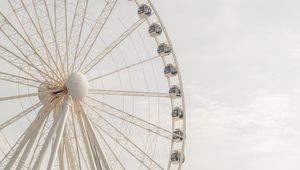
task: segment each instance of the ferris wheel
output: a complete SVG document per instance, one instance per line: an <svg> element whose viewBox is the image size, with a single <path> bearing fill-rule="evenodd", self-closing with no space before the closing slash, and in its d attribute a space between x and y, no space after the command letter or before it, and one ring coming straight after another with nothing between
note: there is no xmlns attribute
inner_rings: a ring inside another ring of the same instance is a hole
<svg viewBox="0 0 300 170"><path fill-rule="evenodd" d="M89 169L106 170L113 169L117 170L126 169L181 169L185 159L184 151L186 137L185 108L183 88L175 53L165 28L155 8L150 0L101 0L8 0L1 2L0 13L0 89L0 169L31 169L35 170L44 169Z"/></svg>

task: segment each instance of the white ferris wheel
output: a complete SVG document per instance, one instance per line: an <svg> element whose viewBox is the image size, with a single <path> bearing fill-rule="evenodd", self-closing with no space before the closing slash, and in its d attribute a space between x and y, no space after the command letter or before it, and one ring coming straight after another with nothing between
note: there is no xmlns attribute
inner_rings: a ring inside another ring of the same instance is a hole
<svg viewBox="0 0 300 170"><path fill-rule="evenodd" d="M89 169L106 170L113 169L117 170L128 169L181 169L185 159L184 150L186 137L184 96L179 69L174 50L164 26L155 8L150 0L20 0L1 1L0 10L0 110L0 169L37 169Z"/></svg>

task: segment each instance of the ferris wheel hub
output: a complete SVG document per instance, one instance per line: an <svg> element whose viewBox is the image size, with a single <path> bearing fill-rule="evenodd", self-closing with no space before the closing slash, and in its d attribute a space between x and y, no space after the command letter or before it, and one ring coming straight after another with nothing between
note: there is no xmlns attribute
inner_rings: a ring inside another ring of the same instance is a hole
<svg viewBox="0 0 300 170"><path fill-rule="evenodd" d="M75 98L79 100L81 100L86 97L86 96L88 93L88 86L89 88L88 82L86 78L82 73L78 72L72 72L68 77L67 82L66 80L66 85L68 92L68 94Z"/></svg>
<svg viewBox="0 0 300 170"><path fill-rule="evenodd" d="M50 84L46 82L42 83L41 83L38 89L38 95L40 102L44 105L45 105L50 102L53 102L55 98L56 98L61 95L64 94L64 89L61 87L54 84Z"/></svg>
<svg viewBox="0 0 300 170"><path fill-rule="evenodd" d="M49 97L50 99L50 94L46 92L50 90L49 86L45 83L43 83L41 84L40 85L38 89L39 94L38 96L41 102L41 103L45 105L48 101Z"/></svg>

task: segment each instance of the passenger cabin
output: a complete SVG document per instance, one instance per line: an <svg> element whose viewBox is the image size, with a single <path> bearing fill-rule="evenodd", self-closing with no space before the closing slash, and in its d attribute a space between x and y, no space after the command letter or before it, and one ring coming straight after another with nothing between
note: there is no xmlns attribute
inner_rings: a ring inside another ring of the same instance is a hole
<svg viewBox="0 0 300 170"><path fill-rule="evenodd" d="M182 120L184 115L184 114L183 110L179 107L175 107L172 112L172 116L173 120Z"/></svg>
<svg viewBox="0 0 300 170"><path fill-rule="evenodd" d="M150 25L148 31L150 35L150 36L155 37L161 35L162 31L162 27L158 24L156 23L154 23Z"/></svg>
<svg viewBox="0 0 300 170"><path fill-rule="evenodd" d="M181 97L181 91L179 87L175 85L173 86L169 89L169 94L172 99L174 99L180 97Z"/></svg>
<svg viewBox="0 0 300 170"><path fill-rule="evenodd" d="M165 66L164 73L166 77L172 77L177 75L177 71L176 67L172 64L167 64L169 65Z"/></svg>
<svg viewBox="0 0 300 170"><path fill-rule="evenodd" d="M185 159L185 158L184 154L180 151L177 150L173 152L171 156L171 162L174 164L184 163Z"/></svg>
<svg viewBox="0 0 300 170"><path fill-rule="evenodd" d="M146 18L150 16L151 16L152 12L152 10L150 6L145 4L142 4L138 9L138 15L142 18Z"/></svg>
<svg viewBox="0 0 300 170"><path fill-rule="evenodd" d="M170 46L168 44L162 43L158 46L158 47L157 51L159 56L163 57L169 55L171 52L172 51Z"/></svg>
<svg viewBox="0 0 300 170"><path fill-rule="evenodd" d="M175 129L172 136L173 141L177 143L182 141L184 137L184 134L182 130L180 129Z"/></svg>

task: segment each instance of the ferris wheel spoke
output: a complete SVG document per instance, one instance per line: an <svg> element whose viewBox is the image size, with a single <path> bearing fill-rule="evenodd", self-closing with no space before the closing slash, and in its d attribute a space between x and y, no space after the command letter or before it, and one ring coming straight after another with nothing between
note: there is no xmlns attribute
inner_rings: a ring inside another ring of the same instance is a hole
<svg viewBox="0 0 300 170"><path fill-rule="evenodd" d="M148 92L132 91L128 91L114 90L110 90L94 89L90 89L89 92L89 94L93 94L106 95L110 95L127 96L134 96L151 97L159 97L168 98L171 96L167 93L155 92Z"/></svg>
<svg viewBox="0 0 300 170"><path fill-rule="evenodd" d="M33 41L37 41L37 39L33 39L36 37L34 36L30 36L28 32L33 30L29 29L31 30L25 29L31 27L32 24L34 24L30 15L29 14L27 9L23 1L24 0L8 0L10 6L13 11L14 14L17 19L18 23L21 25L21 29L22 29L27 39L31 46L37 49L33 43ZM48 73L48 71L46 68L46 67L43 62L39 59L41 64L44 70ZM24 10L18 10L21 8L26 9ZM29 18L25 16L29 15Z"/></svg>
<svg viewBox="0 0 300 170"><path fill-rule="evenodd" d="M33 16L31 16L27 9L26 12L28 17L29 16L31 22L38 35L41 40L41 41L44 46L47 53L47 58L49 62L53 62L54 66L57 70L57 73L54 74L57 78L62 79L63 76L59 68L58 67L58 62L54 60L54 56L51 52L48 45L47 44L46 39L47 41L46 37L49 36L47 32L45 32L49 30L43 28L42 25L43 19L47 17L48 16L40 16L44 13L43 12L39 12L38 9L39 5L35 4L37 3L36 0L32 0L32 2L34 6L34 12L36 19L37 17L37 22L36 24L33 20ZM26 10L26 7L23 3L23 6ZM60 78L58 75L58 74L61 76ZM39 2L41 2L40 0Z"/></svg>
<svg viewBox="0 0 300 170"><path fill-rule="evenodd" d="M98 76L91 79L88 81L90 82L106 77L116 73L120 72L124 70L129 69L131 68L142 64L153 60L159 58L159 56L155 56L157 57L154 57L138 62L127 66L116 70L105 74L103 75Z"/></svg>
<svg viewBox="0 0 300 170"><path fill-rule="evenodd" d="M38 96L39 94L54 93L62 90L60 89L56 89L58 90L49 90L41 92L35 93L31 93L19 95L12 96L2 97L0 98L0 102L3 101L12 100L24 98L33 97Z"/></svg>
<svg viewBox="0 0 300 170"><path fill-rule="evenodd" d="M41 80L34 76L33 76L32 72L31 74L27 71L24 70L27 68L32 68L36 70L45 80L47 76L48 77L52 80L54 81L55 80L42 71L36 66L31 63L30 63L21 57L17 55L3 46L1 44L0 46L0 58L16 68L30 76L35 79L39 81L39 82L43 82ZM19 66L14 63L15 62L19 62Z"/></svg>
<svg viewBox="0 0 300 170"><path fill-rule="evenodd" d="M4 32L2 28L1 30L5 35L13 44L19 52L23 55L25 59L21 60L24 62L26 58L27 61L26 62L27 64L25 68L27 67L31 67L39 71L37 72L44 78L48 77L50 79L54 81L56 81L56 80L47 74L46 74L38 68L39 65L45 63L46 66L50 68L52 72L55 72L51 68L42 57L38 54L36 50L33 49L34 48L30 46L30 48L34 50L29 53L25 54L26 52L22 50L21 46L19 46L12 40L14 39L7 34L5 33ZM39 58L39 61L42 61L42 63L33 63L33 61L36 61L35 57ZM1 47L1 48L7 51L9 51L9 50L2 46ZM5 58L4 60L6 61L13 65L13 62L7 61ZM18 38L14 38L16 39L20 40ZM13 54L15 58L15 56L17 55ZM18 57L19 59L22 57ZM18 68L21 70L23 69ZM12 53L11 50L10 53ZM24 41L26 41L25 39ZM28 50L27 48L26 50ZM22 64L24 64L23 62Z"/></svg>
<svg viewBox="0 0 300 170"><path fill-rule="evenodd" d="M92 105L85 103L88 105L99 111L107 114L134 125L147 131L158 135L169 140L172 140L173 135L177 135L159 126L142 119L135 116L126 112L113 107L98 100L90 97L86 97L97 103L97 105Z"/></svg>
<svg viewBox="0 0 300 170"><path fill-rule="evenodd" d="M92 123L94 127L94 128L99 136L103 141L104 145L106 145L108 149L107 150L109 151L106 151L111 153L108 155L107 156L107 160L111 160L111 162L113 162L111 165L114 163L114 164L118 164L114 166L117 166L113 169L120 169L124 170L126 169L120 160L117 156L115 152L114 152L112 148L104 137L103 137L98 128L96 128L96 126L94 122L92 122Z"/></svg>
<svg viewBox="0 0 300 170"><path fill-rule="evenodd" d="M69 40L68 35L68 18L69 20L68 15L68 9L67 0L64 0L65 10L65 14L64 12L65 18L65 49L66 47L65 51L65 55L64 66L66 63L66 70L67 68L66 74L69 75L69 60L68 56L69 58L68 51L68 38Z"/></svg>
<svg viewBox="0 0 300 170"><path fill-rule="evenodd" d="M103 152L102 146L101 148L97 139L94 131L90 121L87 116L87 114L84 109L81 105L82 104L79 104L79 108L82 114L80 114L84 122L84 124L86 128L89 139L91 143L91 148L93 152L96 165L97 169L101 169L110 170L110 168L106 158Z"/></svg>
<svg viewBox="0 0 300 170"><path fill-rule="evenodd" d="M32 66L41 64L45 64L51 71L51 72L55 74L55 72L51 67L43 58L34 47L32 47L28 41L25 38L11 23L3 14L3 13L0 12L0 20L5 23L5 24L0 27L0 30L6 37L15 47L24 57ZM42 61L42 63L33 63L31 62L36 61L36 57L40 60L38 61ZM29 48L22 48L22 45L16 45L18 44L22 44ZM47 77L50 78L50 76Z"/></svg>
<svg viewBox="0 0 300 170"><path fill-rule="evenodd" d="M40 139L40 137L42 134L45 126L43 126L42 128L43 123L45 125L47 124L47 122L49 115L48 115L45 122L45 120L39 125L40 126L35 128L37 128L30 138L27 144L26 145L26 146L23 153L22 154L20 160L18 161L18 165L16 169L22 169L25 163L28 158L30 152L34 146L35 141Z"/></svg>
<svg viewBox="0 0 300 170"><path fill-rule="evenodd" d="M60 144L58 151L58 165L59 169L65 169L64 163L64 159L63 155L64 155L66 148L65 150L65 145L67 141L63 140ZM69 160L67 157L67 161ZM70 156L72 155L67 155ZM67 152L66 154L68 154Z"/></svg>
<svg viewBox="0 0 300 170"><path fill-rule="evenodd" d="M54 42L55 46L59 59L60 63L59 61L62 70L60 71L62 71L62 75L66 78L66 76L63 64L63 59L61 54L61 50L60 50L57 38L55 34L55 32L53 24L51 19L49 10L48 5L46 0L44 0L44 12L45 10L47 15L48 21L48 22L50 26L51 33L54 39ZM58 66L58 63L57 64Z"/></svg>
<svg viewBox="0 0 300 170"><path fill-rule="evenodd" d="M70 125L71 123L71 128L73 132L75 142L76 148L77 157L79 169L82 169L81 165L80 150L79 152L80 148L79 143L78 141L76 128L75 125L74 113L75 114L74 108L72 105L71 110L71 120Z"/></svg>
<svg viewBox="0 0 300 170"><path fill-rule="evenodd" d="M76 56L74 61L75 63L76 58L80 56L83 56L83 60L81 63L81 64L78 69L79 70L81 69L82 65L86 59L88 55L93 47L103 28L105 24L112 12L118 0L110 0L106 1L106 4L92 29L88 35L88 36L80 50L78 54L76 52Z"/></svg>
<svg viewBox="0 0 300 170"><path fill-rule="evenodd" d="M57 40L58 44L59 42L63 42L59 47L62 57L62 63L63 61L62 67L64 67L65 73L66 75L69 71L68 70L68 57L67 53L68 29L68 11L67 0L54 0L54 28L55 36Z"/></svg>
<svg viewBox="0 0 300 170"><path fill-rule="evenodd" d="M1 161L0 163L1 167L1 169L4 169L7 164L6 162L9 162L14 153L17 149L16 148L21 146L19 145L23 139L24 141L24 136L30 132L27 131L31 131L34 130L33 123L35 123L35 128L37 123L37 119L41 119L40 120L44 119L44 117L47 117L46 121L46 123L49 117L49 112L50 114L52 110L51 109L48 104L48 106L44 106L39 112L38 116L36 117L35 121L33 121L31 125L27 129L18 139L15 143L11 148L9 151ZM42 131L44 131L46 124L44 124ZM36 151L36 147L33 154L33 156ZM40 139L42 135L41 133L40 137ZM20 154L18 153L17 153L15 154ZM31 161L30 164L32 161L31 159ZM47 115L48 113L48 117ZM30 165L29 166L30 168Z"/></svg>
<svg viewBox="0 0 300 170"><path fill-rule="evenodd" d="M97 128L98 128L104 133L117 143L119 145L126 151L130 154L138 161L143 164L146 168L151 169L163 169L161 166L148 155L139 147L132 141L121 132L118 128L113 125L102 116L101 113L100 113L91 107L89 108L99 115L99 117L103 120L101 123L101 125L94 123L96 127Z"/></svg>
<svg viewBox="0 0 300 170"><path fill-rule="evenodd" d="M79 152L82 156L82 161L86 167L89 167L88 163L88 159L87 161L86 158L83 156L84 154L81 146L78 146L79 150L78 149ZM82 169L81 167L80 169Z"/></svg>
<svg viewBox="0 0 300 170"><path fill-rule="evenodd" d="M2 97L0 98L0 102L3 101L13 100L18 99L31 97L38 96L39 93L31 93L27 94L19 95L12 96Z"/></svg>
<svg viewBox="0 0 300 170"><path fill-rule="evenodd" d="M32 112L41 106L42 105L39 101L39 103L37 103L25 110L13 117L8 120L0 125L0 130L1 130L12 124L23 117Z"/></svg>
<svg viewBox="0 0 300 170"><path fill-rule="evenodd" d="M28 167L31 167L32 163L33 163L34 157L37 152L39 147L41 146L39 145L42 139L44 132L47 128L47 125L50 115L49 113L48 115L45 122L43 127L37 140L37 143L33 150L33 153L31 159L30 159Z"/></svg>
<svg viewBox="0 0 300 170"><path fill-rule="evenodd" d="M21 76L10 74L2 72L0 72L0 80L7 81L5 82L10 82L18 84L23 84L21 85L29 86L33 87L38 88L38 84L40 84L40 82L35 80L31 79Z"/></svg>
<svg viewBox="0 0 300 170"><path fill-rule="evenodd" d="M81 38L83 27L85 20L87 10L88 0L77 0L76 8L74 14L72 25L69 36L68 45L68 49L74 49L68 51L68 55L71 57L72 56L74 57L73 62L71 66L71 72L73 72L75 64L75 60L78 49L79 51L79 46ZM77 43L74 43L75 42Z"/></svg>
<svg viewBox="0 0 300 170"><path fill-rule="evenodd" d="M71 140L69 132L68 126L66 126L65 135L65 139L63 140L65 147L67 158L70 161L68 161L70 165L71 170L72 169L76 169L75 160L74 152L72 147ZM63 158L63 155L59 156L61 157L61 161ZM63 167L63 161L62 160L61 162L61 163ZM58 152L61 153L63 152Z"/></svg>
<svg viewBox="0 0 300 170"><path fill-rule="evenodd" d="M49 40L48 40L49 45L47 45L47 35L48 37L51 35L53 35L47 32L48 30L43 28L42 25L47 25L45 21L45 18L48 18L48 16L43 16L41 15L45 13L45 9L40 9L42 5L40 4L39 5L36 3L41 3L43 1L39 0L32 0L32 1L34 8L34 12L36 19L37 17L37 22L36 24L33 20L34 16L31 15L28 10L26 6L22 1L23 8L26 10L26 14L29 18L33 26L33 27L41 41L42 45L43 44L47 54L47 58L49 63L53 62L55 68L57 72L55 72L51 70L52 74L56 76L59 80L62 80L63 79L63 75L59 67L58 68L59 63L54 60L54 55L49 48L50 44L54 42L49 42L50 41L50 37Z"/></svg>
<svg viewBox="0 0 300 170"><path fill-rule="evenodd" d="M4 55L4 53L1 53L0 56L0 58L17 69L31 77L37 81L41 83L43 82L42 80L32 73L31 74L27 71L24 70L24 67L25 67L26 69L26 65L25 64L23 68L22 66L19 66L11 61L11 60L8 58L12 56L10 55ZM1 50L1 46L0 48Z"/></svg>
<svg viewBox="0 0 300 170"><path fill-rule="evenodd" d="M26 145L37 132L38 131L48 115L51 113L52 109L49 105L45 105L39 112L38 115L29 127L28 127L24 136L18 145L18 147L13 151L13 155L9 158L9 162L7 164L5 168L5 170L8 170L12 168L12 167L16 162L19 156Z"/></svg>
<svg viewBox="0 0 300 170"><path fill-rule="evenodd" d="M60 124L63 116L62 114L66 113L64 112L63 111L63 105L58 105L53 112L53 123L50 130L50 133L48 133L45 141L47 144L47 139L53 140L52 141L50 154L50 160L56 154L56 149L52 149L56 147L59 149L57 149L58 151L62 151L62 155L64 152L64 140L59 141L59 143L55 142L57 141L56 139L60 136L56 136L56 134L51 138L47 138L52 135L52 131L51 131L56 124L57 126L57 128L54 133L56 133L61 130L58 124ZM66 125L62 125L64 126L62 130L62 137L63 137L65 133L65 129ZM59 162L59 167L62 168L60 162L60 154L57 153L57 155ZM52 167L47 167L47 169L51 169ZM48 165L49 166L50 162L49 160ZM66 101L66 97L65 100L63 101ZM40 154L42 153L41 151ZM39 169L38 167L37 169Z"/></svg>
<svg viewBox="0 0 300 170"><path fill-rule="evenodd" d="M78 139L77 138L77 136L75 139L75 135L74 132L72 137L71 135L73 131L72 128L72 120L71 116L68 120L68 123L66 129L66 135L65 140L67 140L68 144L66 142L66 152L70 152L66 154L71 154L72 158L70 158L70 164L75 164L70 166L75 168L70 168L73 169L81 169L81 166L80 161L81 160L77 159L80 155L79 151L78 153L77 150L77 142L79 141L75 141L75 145L73 141ZM71 113L73 117L73 113L71 111Z"/></svg>
<svg viewBox="0 0 300 170"><path fill-rule="evenodd" d="M89 141L88 136L86 128L84 125L84 120L83 122L82 116L78 116L83 113L80 112L79 104L75 101L75 103L74 110L75 110L78 117L78 121L80 130L83 140L84 145L86 152L88 164L91 170L92 169L96 169L95 165L96 165L94 157L92 151L90 140Z"/></svg>
<svg viewBox="0 0 300 170"><path fill-rule="evenodd" d="M10 149L7 153L2 159L0 163L0 168L3 169L5 168L6 164L10 159L10 158L18 145L21 141L25 135L27 131L23 131L25 132L17 139L15 143Z"/></svg>
<svg viewBox="0 0 300 170"><path fill-rule="evenodd" d="M83 68L81 71L85 74L87 73L94 67L102 60L116 47L122 42L138 28L145 22L145 19L140 19L130 27L121 35L117 38L110 44L99 54L90 62L85 66ZM83 65L83 62L82 63Z"/></svg>

